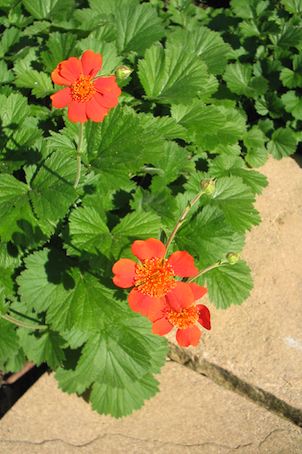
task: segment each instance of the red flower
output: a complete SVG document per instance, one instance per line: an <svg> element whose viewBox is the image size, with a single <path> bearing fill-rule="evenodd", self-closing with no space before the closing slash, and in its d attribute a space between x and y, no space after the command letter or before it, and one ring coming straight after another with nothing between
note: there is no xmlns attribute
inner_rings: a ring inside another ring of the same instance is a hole
<svg viewBox="0 0 302 454"><path fill-rule="evenodd" d="M166 304L163 304L161 309L158 310L157 314L153 314L153 323L152 330L154 334L164 335L170 332L175 327L177 328L176 339L179 345L185 347L190 345L194 346L198 345L202 333L196 323L200 323L205 328L211 330L210 314L209 310L206 306L196 303L207 291L206 289L194 283L188 284L193 295L193 301L188 299L176 299L168 294L166 297Z"/></svg>
<svg viewBox="0 0 302 454"><path fill-rule="evenodd" d="M68 118L73 122L85 122L89 119L96 122L101 122L107 114L109 110L118 104L118 96L122 93L115 80L115 76L103 77L94 78L102 66L102 56L90 50L85 51L80 59L72 57L59 63L51 75L53 82L58 85L67 86L51 96L52 103L53 107L58 108L68 107Z"/></svg>
<svg viewBox="0 0 302 454"><path fill-rule="evenodd" d="M152 238L144 241L140 240L135 241L132 245L132 253L140 260L139 264L130 259L121 259L114 264L112 270L115 275L113 281L116 285L122 288L134 287L129 295L129 303L131 308L135 311L147 315L149 306L161 301L163 297L169 293L177 295L183 293L182 287L184 284L174 279L175 276L188 277L196 275L198 271L194 264L194 260L192 256L185 251L178 251L174 253L167 259L165 258L166 248L164 244L159 240Z"/></svg>

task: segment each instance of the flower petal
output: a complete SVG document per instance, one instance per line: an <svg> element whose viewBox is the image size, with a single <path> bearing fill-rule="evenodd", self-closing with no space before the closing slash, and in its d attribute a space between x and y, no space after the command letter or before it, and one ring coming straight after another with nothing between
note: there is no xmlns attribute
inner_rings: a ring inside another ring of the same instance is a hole
<svg viewBox="0 0 302 454"><path fill-rule="evenodd" d="M54 69L56 70L52 71L51 76L53 82L58 85L69 86L71 85L71 82L60 75L60 65L59 65Z"/></svg>
<svg viewBox="0 0 302 454"><path fill-rule="evenodd" d="M128 296L128 302L131 309L135 312L137 312L144 316L148 317L152 321L159 319L162 315L162 312L165 306L165 300L162 298L153 298L147 295L143 294L134 288L131 291Z"/></svg>
<svg viewBox="0 0 302 454"><path fill-rule="evenodd" d="M86 114L88 118L95 122L102 122L104 118L107 114L108 110L103 107L98 103L97 102L94 96L91 100L86 103Z"/></svg>
<svg viewBox="0 0 302 454"><path fill-rule="evenodd" d="M101 54L96 53L91 50L86 50L83 54L81 58L81 59L83 70L84 75L88 75L92 77L94 77L98 72L101 68L102 64L102 58Z"/></svg>
<svg viewBox="0 0 302 454"><path fill-rule="evenodd" d="M201 336L201 332L198 327L195 325L190 327L183 330L179 329L177 330L176 335L176 339L179 345L183 347L188 347L189 345L196 346L198 345Z"/></svg>
<svg viewBox="0 0 302 454"><path fill-rule="evenodd" d="M194 296L189 284L182 282L178 281L175 286L165 297L168 304L174 311L179 312L183 309L191 306L194 302Z"/></svg>
<svg viewBox="0 0 302 454"><path fill-rule="evenodd" d="M59 75L72 83L76 81L83 72L82 65L80 60L74 57L70 57L70 58L61 62L59 66Z"/></svg>
<svg viewBox="0 0 302 454"><path fill-rule="evenodd" d="M97 91L102 94L112 93L113 94L117 97L121 95L121 90L117 83L116 84L116 80L115 76L110 76L108 77L99 77L94 81L94 85Z"/></svg>
<svg viewBox="0 0 302 454"><path fill-rule="evenodd" d="M52 106L56 108L63 108L67 106L72 100L71 95L71 91L69 87L67 87L63 89L50 96L50 97L52 101Z"/></svg>
<svg viewBox="0 0 302 454"><path fill-rule="evenodd" d="M113 277L113 281L116 286L123 288L128 288L133 286L134 282L136 263L130 259L124 258L117 261L113 266L111 271L116 275Z"/></svg>
<svg viewBox="0 0 302 454"><path fill-rule="evenodd" d="M99 105L104 107L107 108L111 108L115 107L118 103L118 99L116 95L112 93L105 94L101 94L97 92L96 92L94 96L95 99Z"/></svg>
<svg viewBox="0 0 302 454"><path fill-rule="evenodd" d="M87 121L86 111L86 107L85 103L78 102L73 100L68 106L68 117L70 121L75 122L83 122Z"/></svg>
<svg viewBox="0 0 302 454"><path fill-rule="evenodd" d="M202 305L198 305L195 307L197 307L199 314L199 320L198 320L201 325L208 330L212 329L211 328L211 317L209 309L206 306Z"/></svg>
<svg viewBox="0 0 302 454"><path fill-rule="evenodd" d="M148 259L156 257L160 258L164 257L166 251L166 247L164 245L159 239L150 238L146 240L135 240L131 247L132 252L138 259L142 261Z"/></svg>
<svg viewBox="0 0 302 454"><path fill-rule="evenodd" d="M193 293L196 302L196 300L198 300L204 296L207 293L208 289L195 283L190 283L187 285L189 285Z"/></svg>
<svg viewBox="0 0 302 454"><path fill-rule="evenodd" d="M194 259L188 252L184 251L178 251L176 252L172 253L168 260L169 263L172 267L176 275L182 277L189 277L194 276L198 273L198 269L195 267L194 263Z"/></svg>
<svg viewBox="0 0 302 454"><path fill-rule="evenodd" d="M168 333L173 329L173 325L165 318L161 318L153 322L152 328L152 332L155 334L161 335L162 336Z"/></svg>

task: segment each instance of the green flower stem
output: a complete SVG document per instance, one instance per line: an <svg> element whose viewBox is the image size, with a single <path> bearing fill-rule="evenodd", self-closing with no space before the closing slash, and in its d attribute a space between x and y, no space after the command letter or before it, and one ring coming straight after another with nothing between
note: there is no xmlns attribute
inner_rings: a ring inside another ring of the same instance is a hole
<svg viewBox="0 0 302 454"><path fill-rule="evenodd" d="M76 189L79 183L81 175L81 156L82 150L81 152L82 147L84 131L84 123L80 123L79 126L79 139L76 153L77 163L77 169L76 178L74 184L74 188Z"/></svg>
<svg viewBox="0 0 302 454"><path fill-rule="evenodd" d="M220 261L208 267L201 271L195 276L189 279L187 282L189 282L189 283L195 280L206 273L212 270L221 266L225 265L228 262L222 261L224 262Z"/></svg>
<svg viewBox="0 0 302 454"><path fill-rule="evenodd" d="M167 253L169 248L176 234L184 222L189 212L193 206L197 203L200 198L204 193L204 190L202 190L190 201L189 202L179 218L176 224L167 241L166 246L166 255Z"/></svg>
<svg viewBox="0 0 302 454"><path fill-rule="evenodd" d="M32 330L43 330L48 328L48 326L46 325L38 325L40 324L34 325L28 324L16 319L10 315L8 314L0 314L0 317L7 321L20 327L26 328Z"/></svg>

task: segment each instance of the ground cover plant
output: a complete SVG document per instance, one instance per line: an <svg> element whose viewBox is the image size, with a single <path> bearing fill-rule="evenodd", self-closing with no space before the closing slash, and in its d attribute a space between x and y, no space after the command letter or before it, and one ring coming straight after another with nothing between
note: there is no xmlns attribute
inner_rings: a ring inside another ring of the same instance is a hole
<svg viewBox="0 0 302 454"><path fill-rule="evenodd" d="M96 411L118 417L129 414L159 390L156 375L166 360L167 348L166 333L173 330L180 346L197 345L203 330L211 328L210 311L214 305L219 309L242 303L250 293L252 280L248 265L239 257L247 231L261 221L254 206L255 198L267 184L266 177L249 167L245 146L261 148L248 126L246 113L237 107L236 100L221 95L222 79L233 48L218 33L201 24L205 17L205 10L188 1L154 1L122 0L82 1L30 0L16 1L0 0L1 19L0 106L1 134L0 189L0 368L5 371L17 371L27 359L39 364L46 362L55 374L61 389L69 393L84 394ZM210 303L204 306L202 298L207 292Z"/></svg>

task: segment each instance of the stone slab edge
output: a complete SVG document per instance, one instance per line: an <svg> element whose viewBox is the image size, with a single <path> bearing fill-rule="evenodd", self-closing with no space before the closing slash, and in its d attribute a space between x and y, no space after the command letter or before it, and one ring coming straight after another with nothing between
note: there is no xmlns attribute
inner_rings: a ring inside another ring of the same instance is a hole
<svg viewBox="0 0 302 454"><path fill-rule="evenodd" d="M285 418L300 427L302 427L302 410L292 406L277 397L273 394L249 383L243 380L229 371L199 356L188 349L182 348L169 341L169 351L168 355L171 360L183 365L200 374L207 377L217 384L235 392L253 401L259 405L276 414Z"/></svg>

